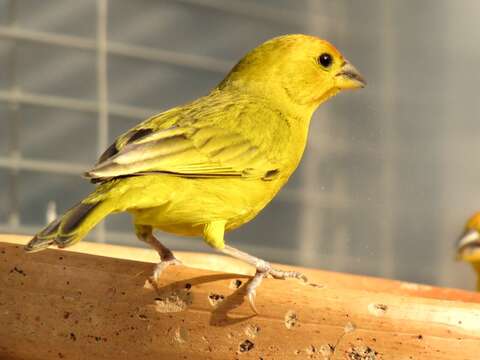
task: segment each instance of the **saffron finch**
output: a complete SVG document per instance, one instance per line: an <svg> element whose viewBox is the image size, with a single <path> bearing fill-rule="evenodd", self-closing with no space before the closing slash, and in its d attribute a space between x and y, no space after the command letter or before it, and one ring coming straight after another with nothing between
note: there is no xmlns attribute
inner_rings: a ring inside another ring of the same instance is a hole
<svg viewBox="0 0 480 360"><path fill-rule="evenodd" d="M161 260L154 270L154 279L158 278L167 266L180 263L171 252L153 234L154 229L187 236L202 236L208 245L221 252L247 262L256 268L256 274L247 286L247 296L254 312L256 291L264 277L306 279L301 273L273 269L269 263L225 244L223 234L250 221L267 205L283 186L298 166L306 145L309 125L313 113L321 104L342 90L365 87L365 82L359 73L333 45L316 37L301 34L280 36L266 42L249 52L209 94L190 103L167 110L146 120L119 137L102 155L95 166L85 174L97 187L92 193L42 230L26 245L26 251L37 251L53 245L63 248L77 243L100 221L110 213L127 211L132 215L137 237L152 246L159 254Z"/></svg>
<svg viewBox="0 0 480 360"><path fill-rule="evenodd" d="M457 242L457 258L471 264L477 274L477 290L480 291L480 212L476 213L469 219L461 236Z"/></svg>

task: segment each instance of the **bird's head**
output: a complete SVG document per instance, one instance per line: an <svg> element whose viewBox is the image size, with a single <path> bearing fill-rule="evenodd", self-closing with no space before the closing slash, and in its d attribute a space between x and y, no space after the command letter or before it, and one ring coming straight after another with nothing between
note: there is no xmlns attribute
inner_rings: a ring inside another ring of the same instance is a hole
<svg viewBox="0 0 480 360"><path fill-rule="evenodd" d="M354 66L350 64L334 46L328 42L313 36L303 35L286 35L269 40L251 51L235 66L219 86L219 88L234 86L283 103L287 103L293 107L308 108L313 111L323 102L336 94L341 90L361 88L365 86L366 82Z"/></svg>
<svg viewBox="0 0 480 360"><path fill-rule="evenodd" d="M477 212L469 219L465 227L464 231L457 242L456 246L457 254L457 259L466 261L472 263L477 263L480 267L480 212Z"/></svg>

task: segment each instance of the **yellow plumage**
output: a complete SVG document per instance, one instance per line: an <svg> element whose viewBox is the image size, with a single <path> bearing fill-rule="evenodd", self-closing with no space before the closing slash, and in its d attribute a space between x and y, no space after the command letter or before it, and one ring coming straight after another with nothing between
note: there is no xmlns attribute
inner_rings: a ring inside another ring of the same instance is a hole
<svg viewBox="0 0 480 360"><path fill-rule="evenodd" d="M300 162L306 144L310 119L316 108L323 102L341 90L362 87L365 83L358 73L331 44L315 37L303 35L287 35L270 40L250 52L235 66L223 81L206 96L185 105L174 108L148 119L118 138L86 175L99 185L94 193L38 234L27 246L27 250L38 250L54 243L61 247L76 243L99 221L111 212L127 211L132 214L139 238L152 244L162 256L162 249L151 233L152 228L183 235L203 236L209 245L224 250L224 232L235 228L249 221L262 210L285 184ZM233 253L228 248L224 251L256 264L257 259ZM169 252L165 257L174 257Z"/></svg>
<svg viewBox="0 0 480 360"><path fill-rule="evenodd" d="M461 260L471 264L473 268L477 275L477 290L480 291L480 212L476 213L468 220L463 233L457 242L457 258Z"/></svg>

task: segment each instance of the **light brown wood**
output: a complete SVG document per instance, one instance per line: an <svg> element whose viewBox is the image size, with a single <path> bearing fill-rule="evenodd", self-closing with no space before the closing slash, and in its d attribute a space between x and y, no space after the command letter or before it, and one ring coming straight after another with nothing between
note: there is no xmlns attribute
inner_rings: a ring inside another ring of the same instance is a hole
<svg viewBox="0 0 480 360"><path fill-rule="evenodd" d="M285 359L440 359L477 359L480 347L480 294L469 292L302 268L312 283L306 284L291 280L265 280L258 292L257 305L260 315L253 314L243 297L246 282L251 269L238 262L221 256L186 253L176 254L187 266L177 266L167 269L157 287L147 280L157 259L152 251L100 244L80 243L70 251L52 250L31 254L24 253L21 245L27 241L26 237L0 236L0 359Z"/></svg>

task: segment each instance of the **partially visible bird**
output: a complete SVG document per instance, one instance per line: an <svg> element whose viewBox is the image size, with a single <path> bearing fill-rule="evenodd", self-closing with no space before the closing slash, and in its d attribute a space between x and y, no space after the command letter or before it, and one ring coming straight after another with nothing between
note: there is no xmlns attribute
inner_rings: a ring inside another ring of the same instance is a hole
<svg viewBox="0 0 480 360"><path fill-rule="evenodd" d="M154 273L156 279L167 266L179 263L172 253L153 234L153 228L176 234L203 237L208 244L219 251L245 261L256 267L256 274L247 287L248 298L253 310L256 289L267 274L282 279L289 277L305 279L301 273L272 269L269 263L224 244L224 233L238 227L254 218L271 200L287 181L299 164L306 145L309 125L313 112L324 102L342 90L364 87L365 82L358 72L333 45L316 37L304 35L285 35L265 42L247 54L209 94L190 103L165 111L146 120L119 137L101 156L94 168L85 175L98 185L94 192L43 229L26 246L26 251L38 251L54 244L61 248L72 245L79 241L100 221L110 213L126 211L132 214L137 238L151 245L159 253L161 260Z"/></svg>
<svg viewBox="0 0 480 360"><path fill-rule="evenodd" d="M464 231L457 242L457 259L470 263L473 267L477 275L477 290L480 291L480 212L477 212L470 218L465 226Z"/></svg>

